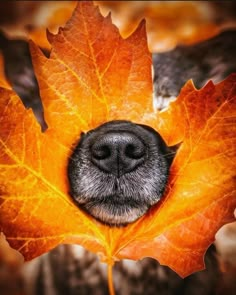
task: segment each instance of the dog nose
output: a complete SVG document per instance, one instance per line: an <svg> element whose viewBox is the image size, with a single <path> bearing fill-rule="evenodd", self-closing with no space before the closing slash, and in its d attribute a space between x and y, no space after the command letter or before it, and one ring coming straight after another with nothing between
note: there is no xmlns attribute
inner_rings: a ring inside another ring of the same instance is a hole
<svg viewBox="0 0 236 295"><path fill-rule="evenodd" d="M119 177L134 170L144 162L147 153L146 148L144 144L141 139L134 134L129 132L124 131L122 132L109 132L105 134L99 136L96 141L91 147L91 161L101 170L112 174Z"/></svg>

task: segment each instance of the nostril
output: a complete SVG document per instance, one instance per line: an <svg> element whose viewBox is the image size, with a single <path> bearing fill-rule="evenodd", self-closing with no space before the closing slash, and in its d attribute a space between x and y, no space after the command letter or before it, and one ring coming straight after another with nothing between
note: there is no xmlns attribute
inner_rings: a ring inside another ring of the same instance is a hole
<svg viewBox="0 0 236 295"><path fill-rule="evenodd" d="M144 157L145 155L145 146L142 144L134 144L128 143L126 147L124 152L126 157L130 158L131 159L140 159Z"/></svg>
<svg viewBox="0 0 236 295"><path fill-rule="evenodd" d="M91 151L92 157L97 160L104 160L110 157L111 155L111 149L109 145L105 144L98 145L96 144L92 146Z"/></svg>
<svg viewBox="0 0 236 295"><path fill-rule="evenodd" d="M119 177L124 174L132 171L142 164L146 157L145 156L147 152L145 144L134 134L129 132L123 131L111 131L104 134L97 136L95 141L90 147L91 156L91 160L94 165L101 170L115 175Z"/></svg>

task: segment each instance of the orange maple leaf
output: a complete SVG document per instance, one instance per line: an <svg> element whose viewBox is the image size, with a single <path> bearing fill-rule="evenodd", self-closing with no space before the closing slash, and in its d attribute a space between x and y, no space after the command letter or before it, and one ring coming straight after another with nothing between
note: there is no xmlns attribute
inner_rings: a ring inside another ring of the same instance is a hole
<svg viewBox="0 0 236 295"><path fill-rule="evenodd" d="M8 88L6 89L11 89L10 85L9 84L6 79L4 71L4 62L2 54L0 52L0 83L1 87Z"/></svg>
<svg viewBox="0 0 236 295"><path fill-rule="evenodd" d="M79 2L72 17L58 35L47 34L52 47L50 57L46 58L37 46L31 42L31 51L45 112L45 117L49 127L43 134L30 109L26 111L17 95L10 90L1 89L0 114L0 231L4 232L11 246L21 252L27 261L51 249L61 243L77 243L96 253L110 265L115 261L122 258L139 259L146 256L150 256L169 266L183 277L204 267L203 256L208 246L213 242L216 231L224 224L233 220L233 211L236 206L235 189L235 143L236 119L235 96L236 74L216 86L209 82L202 90L196 90L191 82L187 83L177 100L165 111L158 113L153 112L152 98L151 55L148 50L144 22L142 22L134 33L126 39L122 39L116 27L112 25L110 15L104 19L92 2ZM124 119L152 126L161 134L169 145L182 142L171 168L168 187L162 201L151 209L147 214L134 223L122 228L111 227L101 224L76 207L69 195L67 172L68 159L79 139L81 132L85 132L113 119Z"/></svg>
<svg viewBox="0 0 236 295"><path fill-rule="evenodd" d="M223 30L222 26L216 22L215 10L212 3L204 2L198 3L194 1L139 1L138 6L135 1L96 1L101 9L104 16L108 11L112 11L113 21L119 28L120 32L123 37L129 36L135 29L141 19L145 18L147 23L148 46L151 52L161 52L173 49L176 45L183 44L193 44L210 38L216 35Z"/></svg>

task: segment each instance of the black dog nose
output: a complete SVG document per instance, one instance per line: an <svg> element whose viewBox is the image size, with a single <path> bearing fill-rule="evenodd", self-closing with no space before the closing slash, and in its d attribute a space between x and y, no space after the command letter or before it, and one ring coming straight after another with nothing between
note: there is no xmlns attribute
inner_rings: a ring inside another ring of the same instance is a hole
<svg viewBox="0 0 236 295"><path fill-rule="evenodd" d="M126 173L130 172L134 170L140 165L142 164L145 159L146 153L146 148L143 142L134 134L126 131L120 132L116 132L108 132L98 137L95 143L91 147L91 159L94 164L103 171L111 173L119 177Z"/></svg>

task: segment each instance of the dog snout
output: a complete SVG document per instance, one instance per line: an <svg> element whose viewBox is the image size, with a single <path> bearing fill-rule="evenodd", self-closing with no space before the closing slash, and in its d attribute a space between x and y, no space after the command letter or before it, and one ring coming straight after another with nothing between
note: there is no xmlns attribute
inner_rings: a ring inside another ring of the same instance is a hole
<svg viewBox="0 0 236 295"><path fill-rule="evenodd" d="M99 136L91 147L90 151L91 153L91 162L101 170L114 175L117 177L120 177L125 174L135 170L138 167L144 162L147 155L146 147L143 141L134 134L126 131L116 131L103 134Z"/></svg>

